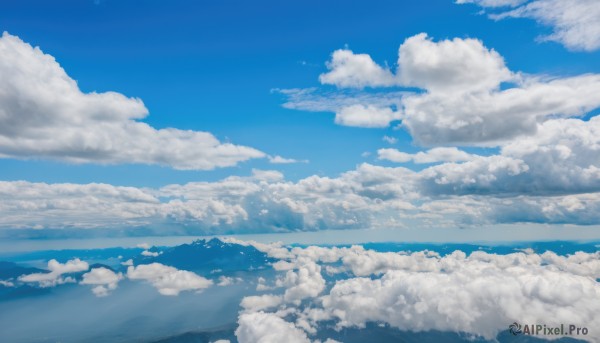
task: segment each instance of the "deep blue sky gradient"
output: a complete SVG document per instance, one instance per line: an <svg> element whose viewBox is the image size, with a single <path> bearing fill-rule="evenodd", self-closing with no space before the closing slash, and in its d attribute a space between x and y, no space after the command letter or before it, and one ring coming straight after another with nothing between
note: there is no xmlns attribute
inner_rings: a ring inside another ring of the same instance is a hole
<svg viewBox="0 0 600 343"><path fill-rule="evenodd" d="M45 161L29 162L0 159L0 179L54 182L104 182L117 185L154 186L191 181L213 180L232 175L248 175L252 168L281 170L291 180L314 174L334 176L363 162L387 164L361 155L389 145L381 140L386 135L401 138L396 147L406 151L417 151L406 132L390 129L365 129L336 126L331 113L312 113L281 108L284 98L271 90L277 88L302 88L319 86L318 75L326 70L325 64L333 50L347 46L357 53L369 53L376 62L395 66L398 47L406 38L424 31L435 39L470 37L478 38L504 56L510 70L557 75L573 75L590 72L600 72L600 53L580 53L568 51L558 43L538 43L535 38L549 31L532 21L512 19L495 22L478 13L479 9L471 5L457 6L450 0L415 1L409 0L339 1L310 0L270 1L209 0L205 1L92 0L52 1L12 0L3 2L0 12L0 30L8 32L54 56L84 92L114 91L142 99L151 112L146 122L157 128L171 127L212 132L220 139L257 148L269 154L311 161L307 164L273 165L264 160L249 161L236 167L207 171L176 171L166 167L130 165L110 166L86 165L76 166Z"/></svg>

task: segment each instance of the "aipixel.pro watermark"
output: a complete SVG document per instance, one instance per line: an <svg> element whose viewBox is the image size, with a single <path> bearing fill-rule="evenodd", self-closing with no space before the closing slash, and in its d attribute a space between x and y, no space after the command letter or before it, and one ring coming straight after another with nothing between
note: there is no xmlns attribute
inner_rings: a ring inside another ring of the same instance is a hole
<svg viewBox="0 0 600 343"><path fill-rule="evenodd" d="M572 324L562 324L555 326L551 326L543 324L526 324L522 325L517 322L515 322L509 325L509 332L513 335L550 336L587 336L589 331L587 327L582 327Z"/></svg>

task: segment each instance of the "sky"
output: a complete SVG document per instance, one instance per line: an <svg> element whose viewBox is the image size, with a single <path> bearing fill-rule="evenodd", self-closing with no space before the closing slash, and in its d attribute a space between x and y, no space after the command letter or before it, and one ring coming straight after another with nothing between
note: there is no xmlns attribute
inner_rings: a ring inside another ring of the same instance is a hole
<svg viewBox="0 0 600 343"><path fill-rule="evenodd" d="M483 227L512 228L540 227L586 229L600 224L600 87L600 7L592 0L575 0L567 6L559 0L435 0L425 3L412 1L201 1L7 1L0 14L0 147L0 234L4 237L79 237L83 235L158 235L310 232L339 229L458 229Z"/></svg>

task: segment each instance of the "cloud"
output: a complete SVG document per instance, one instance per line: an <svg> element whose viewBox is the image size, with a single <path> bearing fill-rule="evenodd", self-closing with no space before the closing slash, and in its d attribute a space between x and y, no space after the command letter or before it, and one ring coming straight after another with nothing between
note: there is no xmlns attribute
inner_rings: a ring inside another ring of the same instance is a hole
<svg viewBox="0 0 600 343"><path fill-rule="evenodd" d="M407 39L400 48L399 73L406 83L425 89L426 93L403 97L403 123L418 144L429 145L447 144L496 146L517 137L535 134L538 124L553 117L564 117L581 116L600 106L600 101L592 95L600 91L600 75L593 74L546 80L538 77L514 74L509 71L498 53L485 47L482 42L474 39L457 39L434 42L422 34ZM513 86L500 90L501 82L513 81Z"/></svg>
<svg viewBox="0 0 600 343"><path fill-rule="evenodd" d="M347 87L358 88L371 87L390 86L396 84L396 79L392 72L387 68L383 68L373 61L369 55L365 54L355 54L351 51L346 49L341 49L333 52L331 60L326 64L329 72L320 75L319 79L321 83L335 85L339 87Z"/></svg>
<svg viewBox="0 0 600 343"><path fill-rule="evenodd" d="M267 294L259 296L252 296L244 297L239 305L244 308L245 311L252 312L256 312L267 309L274 308L282 304L283 300L281 296Z"/></svg>
<svg viewBox="0 0 600 343"><path fill-rule="evenodd" d="M54 287L54 286L66 283L74 283L75 279L71 277L63 277L64 274L74 273L78 272L87 271L89 268L89 264L77 258L68 261L63 264L54 259L48 261L47 269L51 272L47 273L34 273L20 276L18 280L22 282L31 283L37 283L41 287Z"/></svg>
<svg viewBox="0 0 600 343"><path fill-rule="evenodd" d="M150 257L156 257L160 255L160 253L158 252L153 252L146 250L145 250L141 252L142 257L143 256Z"/></svg>
<svg viewBox="0 0 600 343"><path fill-rule="evenodd" d="M478 156L469 154L454 147L440 147L431 149L425 152L419 152L415 154L404 153L396 149L387 148L385 149L380 149L377 151L379 159L392 161L393 162L403 163L411 161L418 164L445 162L462 162L472 160Z"/></svg>
<svg viewBox="0 0 600 343"><path fill-rule="evenodd" d="M4 229L27 228L149 228L163 233L218 234L234 232L280 232L362 228L479 225L493 223L536 222L586 224L599 224L600 186L599 134L600 120L593 117L589 122L577 119L558 119L540 124L537 135L513 141L494 156L472 156L466 162L444 162L416 171L401 167L382 167L365 163L336 177L311 176L294 182L286 180L279 172L255 171L251 177L229 177L218 181L168 185L157 189L112 186L104 184L49 184L18 181L0 183L0 227ZM402 157L421 162L448 159L463 159L454 150L449 154L430 151Z"/></svg>
<svg viewBox="0 0 600 343"><path fill-rule="evenodd" d="M335 112L342 108L357 105L381 107L399 106L401 97L409 93L404 91L395 91L377 92L376 88L368 92L364 92L354 89L338 89L334 91L323 91L316 88L308 88L304 89L273 89L272 92L280 94L284 96L285 100L283 107L289 109L302 110L314 112Z"/></svg>
<svg viewBox="0 0 600 343"><path fill-rule="evenodd" d="M468 38L467 39L455 38L451 40L432 41L424 32L406 39L399 49L398 68L397 74L403 85L416 87L427 90L432 93L466 93L476 91L483 91L496 89L500 83L510 81L516 78L505 65L503 58L495 50L486 48L480 40Z"/></svg>
<svg viewBox="0 0 600 343"><path fill-rule="evenodd" d="M274 156L270 156L269 158L269 162L273 164L284 164L303 163L308 163L308 160L298 160L289 158L285 158L278 155Z"/></svg>
<svg viewBox="0 0 600 343"><path fill-rule="evenodd" d="M123 277L121 273L118 274L109 269L102 267L98 268L93 268L88 272L83 275L83 279L79 284L88 285L95 285L92 291L95 295L99 297L103 297L109 295L109 293L117 288L118 283Z"/></svg>
<svg viewBox="0 0 600 343"><path fill-rule="evenodd" d="M384 141L390 144L396 144L398 141L398 139L394 137L391 137L386 135L381 139Z"/></svg>
<svg viewBox="0 0 600 343"><path fill-rule="evenodd" d="M600 302L588 300L597 299L600 289L594 279L572 274L556 268L554 264L546 265L550 261L539 255L512 254L504 256L477 252L467 258L463 252L456 252L443 258L435 257L413 261L408 267L389 270L380 279L358 278L338 281L327 296L323 297L323 306L338 322L337 327L363 327L368 322L383 322L402 330L419 331L435 330L470 333L492 339L516 318L526 322L556 325L567 322L593 327L598 319L595 314L600 308ZM591 275L598 276L597 262ZM418 268L424 262L426 270ZM547 313L556 313L551 319ZM552 255L561 260L565 258Z"/></svg>
<svg viewBox="0 0 600 343"><path fill-rule="evenodd" d="M177 296L180 292L193 290L200 291L211 286L213 282L192 272L181 270L158 263L150 264L127 267L127 278L134 280L145 280L149 282L158 290L160 294L168 296Z"/></svg>
<svg viewBox="0 0 600 343"><path fill-rule="evenodd" d="M281 296L271 295L248 297L241 302L245 310L240 313L237 335L241 342L279 341L279 335L285 333L307 342L308 335L322 337L322 329L364 328L367 323L385 324L403 331L424 332L433 330L460 333L492 340L511 323L516 320L522 323L542 323L552 327L567 323L594 328L599 322L596 314L600 309L600 286L596 281L600 276L600 252L590 253L580 252L570 255L559 255L550 251L539 254L530 249L505 255L476 251L468 255L460 250L444 256L432 251L402 252L380 252L366 249L362 246L342 247L287 247L288 254L276 253L283 258L273 267L280 270L295 269L315 264L320 272L306 273L306 279L321 280L320 268L335 270L331 275L334 283L323 296L321 292L306 295L301 302L283 304ZM298 285L293 282L283 285L285 294ZM590 332L586 339L600 342L600 335ZM262 250L279 251L279 244L270 248L261 245ZM259 244L251 241L242 244Z"/></svg>
<svg viewBox="0 0 600 343"><path fill-rule="evenodd" d="M0 72L3 76L0 80L0 158L35 159L39 158L63 161L71 163L90 163L109 164L132 163L169 166L175 169L188 170L204 170L232 166L249 159L266 157L264 153L253 148L221 142L210 133L172 128L156 129L141 121L149 114L141 99L128 98L116 92L95 93L83 93L53 57L5 32L0 39Z"/></svg>
<svg viewBox="0 0 600 343"><path fill-rule="evenodd" d="M320 98L311 91L297 91L289 93L288 101L284 106L297 109L335 112L337 124L364 127L387 127L395 120L402 120L401 126L407 129L417 144L428 146L447 145L480 146L499 146L517 137L522 137L535 134L539 124L551 119L582 116L599 107L600 101L596 95L600 90L600 75L593 74L565 77L553 77L530 75L509 71L500 53L486 47L480 40L458 38L435 41L423 33L406 39L399 49L398 68L394 76L396 86L417 87L418 91L369 94L364 92L352 101L340 101L339 95L324 95ZM347 68L342 75L349 80L362 79L366 77L363 73L350 74ZM354 83L339 81L338 86L350 85ZM373 84L385 88L385 83Z"/></svg>
<svg viewBox="0 0 600 343"><path fill-rule="evenodd" d="M217 285L218 286L224 287L225 286L229 286L243 281L242 279L238 277L234 278L232 277L228 277L223 275L219 277Z"/></svg>
<svg viewBox="0 0 600 343"><path fill-rule="evenodd" d="M321 274L321 268L318 264L308 261L302 261L301 265L296 269L298 271L288 270L284 278L277 280L276 286L281 287L286 287L283 299L287 302L298 304L304 299L314 297L321 293L325 288L325 281Z"/></svg>
<svg viewBox="0 0 600 343"><path fill-rule="evenodd" d="M600 286L596 281L600 275L600 252L590 253L579 252L564 256L548 251L538 255L530 249L504 255L476 251L468 255L459 250L444 256L431 251L405 252L377 252L360 246L344 247L328 247L311 246L290 248L288 257L282 261L294 266L312 263L327 267L333 265L339 269L334 278L334 284L325 295L312 295L305 302L271 313L260 312L262 317L274 318L281 317L295 319L295 328L300 328L310 335L319 335L324 322L327 328L333 323L337 330L350 327L364 328L367 323L385 324L404 331L420 332L433 330L464 333L492 340L514 320L527 323L542 323L552 326L567 323L588 327L597 326L599 318L595 315L600 309ZM586 339L600 341L599 333L591 333ZM294 324L282 322L288 328L293 328ZM549 319L548 313L556 314Z"/></svg>
<svg viewBox="0 0 600 343"><path fill-rule="evenodd" d="M354 105L341 108L336 114L335 119L335 123L340 125L347 126L371 128L384 128L389 126L391 122L400 119L400 114L389 108L380 108L369 105L365 106L361 105Z"/></svg>
<svg viewBox="0 0 600 343"><path fill-rule="evenodd" d="M496 20L508 18L530 18L541 24L552 28L553 32L549 35L541 36L541 41L555 41L563 45L568 49L576 51L593 51L600 48L600 8L595 0L575 0L566 2L559 0L509 1L457 1L457 3L475 3L482 7L495 7L499 3L505 2L513 7L520 6L509 11L492 13L490 17Z"/></svg>
<svg viewBox="0 0 600 343"><path fill-rule="evenodd" d="M237 338L240 343L259 343L284 342L297 343L311 343L305 332L295 327L294 324L287 322L273 313L257 312L241 314L238 319L238 327L235 332Z"/></svg>

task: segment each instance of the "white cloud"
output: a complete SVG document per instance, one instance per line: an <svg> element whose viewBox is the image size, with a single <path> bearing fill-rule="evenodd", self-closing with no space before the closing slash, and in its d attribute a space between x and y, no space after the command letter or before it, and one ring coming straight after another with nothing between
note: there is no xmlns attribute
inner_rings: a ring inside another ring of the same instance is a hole
<svg viewBox="0 0 600 343"><path fill-rule="evenodd" d="M40 287L53 287L60 284L69 283L73 283L76 281L71 277L63 277L64 274L74 273L78 272L87 271L89 267L88 263L77 258L76 259L70 260L63 264L54 259L48 261L47 269L51 272L47 273L34 273L20 276L18 280L22 282L33 283L38 283Z"/></svg>
<svg viewBox="0 0 600 343"><path fill-rule="evenodd" d="M398 139L394 137L391 137L386 135L381 139L384 141L390 144L396 144L398 141Z"/></svg>
<svg viewBox="0 0 600 343"><path fill-rule="evenodd" d="M583 326L594 327L598 319L595 314L600 308L600 302L589 299L598 299L600 288L594 279L600 271L597 261L592 269L583 276L570 273L551 259L577 266L577 258L529 254L518 253L507 255L498 255L476 252L467 258L463 252L456 252L443 258L436 257L415 259L404 266L390 269L380 279L354 278L337 282L328 295L322 298L323 306L337 321L338 327L363 326L368 322L382 322L403 330L420 331L436 330L469 333L492 339L516 318L525 322L559 325L564 322L573 323ZM594 259L594 255L580 253L583 261ZM587 337L597 341L600 337ZM548 313L556 314L548 318Z"/></svg>
<svg viewBox="0 0 600 343"><path fill-rule="evenodd" d="M427 93L403 97L404 118L403 123L416 141L422 144L454 144L495 145L518 136L534 134L537 128L537 123L548 119L552 116L580 116L600 105L598 98L592 95L600 91L600 75L594 74L547 80L522 75L517 78L506 68L500 54L486 48L480 41L472 39L456 39L433 42L424 35L419 35L407 39L400 49L400 63L399 72L407 83L426 89ZM498 90L502 81L518 81L513 88Z"/></svg>
<svg viewBox="0 0 600 343"><path fill-rule="evenodd" d="M156 257L160 255L160 253L158 252L153 252L146 250L145 250L141 252L142 257L143 256L150 257Z"/></svg>
<svg viewBox="0 0 600 343"><path fill-rule="evenodd" d="M461 251L442 256L433 251L403 252L379 252L356 246L348 248L310 246L290 248L284 261L294 268L312 264L338 267L342 273L336 273L334 286L324 295L317 293L305 296L306 301L282 306L281 297L273 295L245 298L241 304L246 310L240 314L237 335L241 342L265 342L278 341L284 331L307 342L306 333L317 336L324 322L328 328L332 321L336 329L351 327L363 328L367 323L386 324L401 330L418 332L436 330L444 332L460 332L492 340L511 323L516 320L522 323L540 323L551 325L566 323L595 328L600 322L596 314L600 309L600 286L596 281L600 276L600 252L592 253L579 252L564 256L548 251L540 255L530 249L505 255L476 251L468 255ZM600 341L599 333L591 332L585 339ZM284 286L287 292L297 284L290 283ZM286 322L283 318L296 322ZM269 309L271 313L262 312Z"/></svg>
<svg viewBox="0 0 600 343"><path fill-rule="evenodd" d="M211 133L171 128L156 129L141 121L149 113L141 100L127 97L115 92L97 93L83 93L53 57L5 32L0 39L0 72L3 76L0 80L0 157L24 159L40 158L58 160L73 163L99 163L103 164L132 163L163 165L185 170L191 169L204 170L232 166L249 159L266 157L264 153L252 148L219 142Z"/></svg>
<svg viewBox="0 0 600 343"><path fill-rule="evenodd" d="M121 262L121 265L126 266L133 266L133 260L131 259L126 260L128 261Z"/></svg>
<svg viewBox="0 0 600 343"><path fill-rule="evenodd" d="M361 105L353 105L341 108L336 112L335 123L340 125L347 126L371 128L384 128L389 126L391 122L401 119L401 115L397 112L389 108L381 108L369 105L365 106Z"/></svg>
<svg viewBox="0 0 600 343"><path fill-rule="evenodd" d="M223 286L221 287L228 286L229 286L243 281L244 280L238 277L235 278L222 275L222 276L219 277L218 281L217 286Z"/></svg>
<svg viewBox="0 0 600 343"><path fill-rule="evenodd" d="M259 296L252 296L244 297L239 305L244 308L245 311L250 312L257 312L263 310L265 310L279 306L283 302L283 298L280 296L267 294Z"/></svg>
<svg viewBox="0 0 600 343"><path fill-rule="evenodd" d="M319 294L325 289L325 281L321 274L321 267L314 262L301 260L296 270L298 271L288 270L284 278L277 280L277 286L286 288L283 299L287 302L298 304L304 299L316 297Z"/></svg>
<svg viewBox="0 0 600 343"><path fill-rule="evenodd" d="M290 250L293 256L287 259L291 265L305 264L309 261L328 264L341 262L341 267L352 274L339 274L334 286L323 296L313 295L310 302L270 314L274 316L290 316L296 318L296 326L313 335L319 332L321 322L334 322L336 328L355 327L362 328L368 323L383 323L407 331L427 331L434 330L466 333L492 340L514 320L524 323L543 323L549 325L567 323L594 328L599 320L596 314L600 309L600 287L596 280L600 275L600 252L592 253L578 252L572 255L562 256L552 252L537 254L531 250L503 255L477 251L467 255L459 250L445 256L427 250L409 254L402 252L377 252L358 246L347 248L309 246L305 248L296 247ZM600 335L590 332L586 339L600 342Z"/></svg>
<svg viewBox="0 0 600 343"><path fill-rule="evenodd" d="M5 280L0 280L0 285L4 287L13 287L15 286L13 282Z"/></svg>
<svg viewBox="0 0 600 343"><path fill-rule="evenodd" d="M506 67L502 56L492 49L486 48L480 40L468 38L464 39L458 38L451 40L432 41L425 32L406 39L399 49L398 68L398 75L403 85L419 87L433 93L442 94L450 93L452 94L485 91L496 89L501 82L511 81L516 78Z"/></svg>
<svg viewBox="0 0 600 343"><path fill-rule="evenodd" d="M498 4L505 3L514 7L523 5L509 11L494 13L489 16L497 20L508 18L529 18L535 20L543 25L551 27L553 31L550 35L542 36L540 40L555 41L560 43L570 50L583 51L593 51L600 48L600 8L596 0L573 0L569 1L553 0L514 1L508 0L494 1L478 0L464 1L460 0L456 3L475 3L483 7L497 7Z"/></svg>
<svg viewBox="0 0 600 343"><path fill-rule="evenodd" d="M288 158L285 158L278 155L274 156L270 156L269 158L269 162L273 164L284 164L303 163L308 163L308 160L300 160Z"/></svg>
<svg viewBox="0 0 600 343"><path fill-rule="evenodd" d="M271 343L278 342L301 343L311 343L305 332L295 327L293 323L287 322L273 313L260 312L247 313L241 314L238 319L238 327L235 332L237 338L240 343Z"/></svg>
<svg viewBox="0 0 600 343"><path fill-rule="evenodd" d="M416 172L402 167L381 167L365 163L336 177L311 176L294 182L286 180L281 173L269 171L254 171L250 177L231 177L218 181L168 185L157 189L112 186L100 184L48 184L17 181L0 183L0 228L97 228L108 227L127 228L144 227L165 232L184 230L194 234L221 234L225 232L255 232L259 230L273 232L360 228L440 226L457 226L501 222L542 222L584 224L600 224L599 214L593 212L599 207L600 177L600 140L600 120L595 117L587 121L576 119L553 119L537 125L536 135L516 139L502 147L496 155L484 156L470 155L454 149L433 149L408 156L393 150L380 151L380 156L400 162L409 159L418 163L440 163Z"/></svg>
<svg viewBox="0 0 600 343"><path fill-rule="evenodd" d="M342 108L354 105L372 106L380 108L394 106L399 106L401 97L409 93L402 91L393 91L377 92L376 88L368 92L364 92L354 89L338 89L334 91L322 91L316 88L309 88L305 89L275 89L271 91L281 94L285 97L284 108L309 111L314 112L335 112Z"/></svg>
<svg viewBox="0 0 600 343"><path fill-rule="evenodd" d="M134 266L128 267L127 274L127 278L134 280L145 280L149 282L158 290L160 294L168 296L177 296L180 292L193 290L200 291L211 286L213 282L192 272L181 270L158 263Z"/></svg>
<svg viewBox="0 0 600 343"><path fill-rule="evenodd" d="M389 148L381 149L377 151L379 159L392 161L393 162L403 163L412 161L418 164L445 162L459 162L470 161L477 157L476 155L469 154L454 147L437 147L424 152L420 152L413 154L405 153L398 150Z"/></svg>
<svg viewBox="0 0 600 343"><path fill-rule="evenodd" d="M92 291L96 296L100 297L107 296L109 293L117 288L118 283L123 277L121 273L118 274L107 268L102 267L100 268L93 268L88 272L83 275L83 279L79 284L90 285L95 285Z"/></svg>
<svg viewBox="0 0 600 343"><path fill-rule="evenodd" d="M373 61L369 55L365 54L355 54L349 50L341 49L335 51L332 55L331 61L327 62L327 66L330 71L319 76L320 82L324 84L331 84L340 87L349 87L358 88L371 87L390 86L397 83L394 75L389 69L383 68Z"/></svg>
<svg viewBox="0 0 600 343"><path fill-rule="evenodd" d="M315 90L290 92L286 107L314 111L330 111L336 113L336 124L365 127L388 127L393 120L402 120L401 126L407 129L416 143L423 145L456 145L499 146L515 138L535 134L539 123L559 117L573 117L585 115L600 106L600 99L596 96L600 91L600 75L596 74L552 78L525 74L509 71L500 53L486 47L480 40L470 38L434 41L423 33L406 39L399 49L398 68L395 75L395 85L417 87L422 91L368 94L364 92L356 95L352 101L340 101L339 95L314 96ZM365 78L364 73L350 74L351 69L344 69L343 76L349 80ZM353 85L349 83L339 82L338 86ZM387 86L384 82L372 85Z"/></svg>

